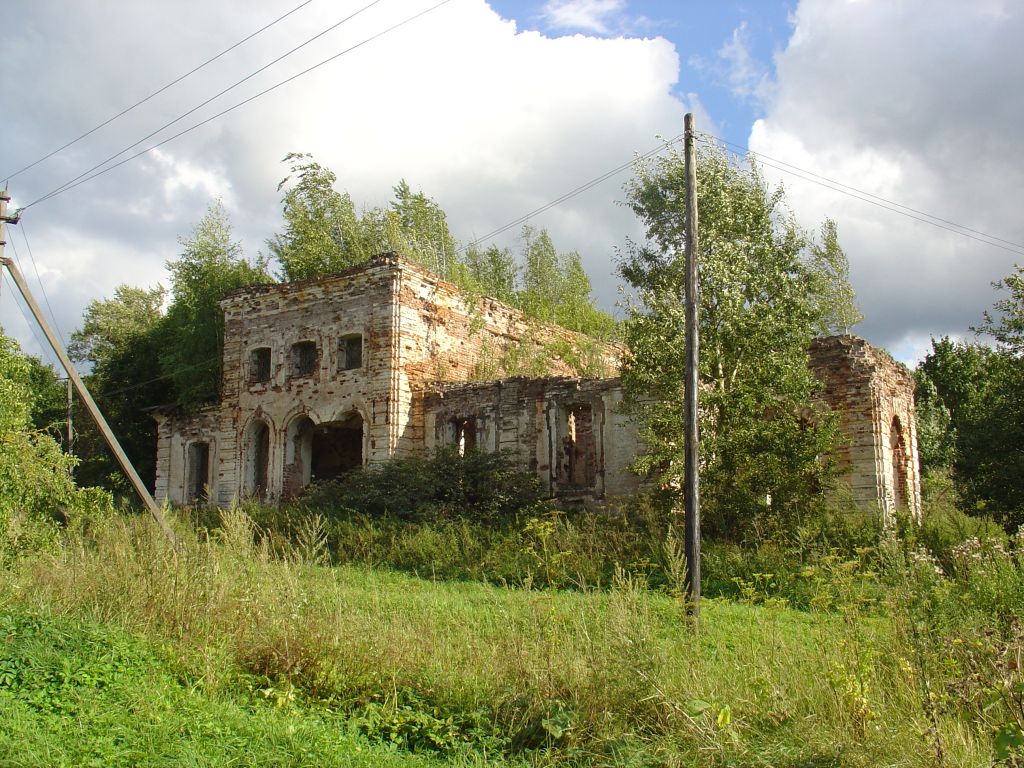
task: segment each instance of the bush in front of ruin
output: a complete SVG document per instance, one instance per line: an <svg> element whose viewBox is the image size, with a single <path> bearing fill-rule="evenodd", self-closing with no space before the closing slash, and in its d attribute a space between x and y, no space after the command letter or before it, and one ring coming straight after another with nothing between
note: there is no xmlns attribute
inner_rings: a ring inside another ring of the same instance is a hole
<svg viewBox="0 0 1024 768"><path fill-rule="evenodd" d="M328 517L355 512L371 518L387 518L411 522L461 518L496 523L514 519L521 510L534 506L545 497L540 480L534 472L519 467L513 456L503 452L493 453L471 450L460 456L455 447L441 448L429 456L399 458L382 464L352 471L336 479L313 483L301 499L301 504Z"/></svg>

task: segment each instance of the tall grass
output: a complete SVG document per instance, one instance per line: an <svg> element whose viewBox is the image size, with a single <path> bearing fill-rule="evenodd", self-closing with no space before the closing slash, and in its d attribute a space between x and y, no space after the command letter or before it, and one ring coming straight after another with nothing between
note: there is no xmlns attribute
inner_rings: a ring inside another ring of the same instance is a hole
<svg viewBox="0 0 1024 768"><path fill-rule="evenodd" d="M966 551L963 570L946 573L909 538L896 537L852 556L819 554L802 564L806 610L794 610L772 585L740 578L736 600L708 600L698 625L690 623L670 588L651 590L648 567L614 568L599 590L586 578L574 580L572 590L529 589L475 582L443 582L423 570L420 577L358 565L323 566L332 549L329 526L319 517L298 520L288 535L267 535L244 510L234 509L212 530L178 521L179 546L172 549L148 521L115 517L67 534L59 548L5 559L0 609L84 620L118 628L162 648L186 686L212 697L252 690L281 708L337 714L366 737L410 750L598 765L985 765L1019 733L1013 696L995 690L1020 684L1006 660L1020 649L1021 564L1013 552ZM532 531L533 552L523 548L530 576L570 569L555 531Z"/></svg>

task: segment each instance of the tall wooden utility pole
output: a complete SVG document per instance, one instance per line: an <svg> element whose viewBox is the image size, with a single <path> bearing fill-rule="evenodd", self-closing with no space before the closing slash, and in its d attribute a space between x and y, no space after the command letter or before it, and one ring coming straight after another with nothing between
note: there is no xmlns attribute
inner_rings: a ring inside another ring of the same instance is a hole
<svg viewBox="0 0 1024 768"><path fill-rule="evenodd" d="M140 498L169 540L174 541L174 535L161 514L158 506L139 476L108 425L39 307L21 273L13 261L4 256L5 234L5 223L17 224L20 216L7 216L7 204L11 198L6 190L0 190L0 267L6 267L14 282L65 370L79 396Z"/></svg>
<svg viewBox="0 0 1024 768"><path fill-rule="evenodd" d="M699 615L701 589L700 552L699 457L698 367L699 355L698 313L699 300L698 285L698 224L694 121L692 113L686 113L684 120L685 174L686 178L685 217L686 284L685 289L686 370L684 391L685 403L685 470L684 482L686 581L689 611L696 619Z"/></svg>

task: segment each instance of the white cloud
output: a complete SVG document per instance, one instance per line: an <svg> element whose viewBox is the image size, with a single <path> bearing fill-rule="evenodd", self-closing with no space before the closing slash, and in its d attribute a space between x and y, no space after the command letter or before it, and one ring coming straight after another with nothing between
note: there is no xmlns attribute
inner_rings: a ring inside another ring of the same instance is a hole
<svg viewBox="0 0 1024 768"><path fill-rule="evenodd" d="M609 35L625 8L625 0L549 0L544 6L542 16L552 29L566 29L594 33L600 35Z"/></svg>
<svg viewBox="0 0 1024 768"><path fill-rule="evenodd" d="M729 40L722 45L717 54L726 66L727 79L733 94L743 99L761 98L768 79L768 68L764 63L756 59L750 52L749 35L746 22L742 22L733 32Z"/></svg>
<svg viewBox="0 0 1024 768"><path fill-rule="evenodd" d="M358 204L381 205L401 177L435 198L448 213L455 236L464 242L485 234L658 144L657 136L679 134L685 107L672 93L679 71L677 52L669 41L574 36L550 38L503 19L482 0L457 0L131 163L26 212L37 258L51 260L57 273L46 292L64 308L66 325L74 324L90 298L110 295L119 283L149 285L162 277L164 262L178 252L177 236L189 233L214 196L223 195L247 254L253 257L280 224L278 183L287 171L280 161L289 151L309 152L334 171ZM27 6L9 31L0 101L5 106L6 140L0 147L0 174L60 145L280 14L272 0L253 1L241 15L229 4L184 0L175 4L118 4L116 14L44 0ZM21 201L31 201L353 11L357 2L313 4L135 112L10 183ZM610 258L615 245L639 230L631 214L617 205L625 173L531 222L549 228L558 248L580 250L606 307L616 299ZM428 0L379 5L176 126L177 131L363 40L431 4ZM593 19L612 19L592 3Z"/></svg>
<svg viewBox="0 0 1024 768"><path fill-rule="evenodd" d="M802 0L793 17L794 29L787 48L776 57L776 81L763 118L752 126L750 148L884 198L1023 244L1024 228L1017 202L1024 184L1024 168L1011 159L1019 154L1019 127L1024 121L1024 101L1014 98L1024 66L1024 6L992 0L967 4L951 0L917 0L900 3L868 2L839 4L826 0ZM785 183L791 204L807 226L815 226L826 214L838 220L841 240L850 257L853 281L867 319L859 332L912 361L929 335L965 334L996 297L989 283L1010 272L1015 259L1024 263L1024 255L1014 255L768 168L767 176Z"/></svg>

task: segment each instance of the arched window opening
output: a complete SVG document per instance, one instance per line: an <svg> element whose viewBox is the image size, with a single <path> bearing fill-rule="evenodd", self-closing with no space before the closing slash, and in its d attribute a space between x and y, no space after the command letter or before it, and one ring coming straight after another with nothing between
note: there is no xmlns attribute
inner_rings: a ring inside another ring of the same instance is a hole
<svg viewBox="0 0 1024 768"><path fill-rule="evenodd" d="M460 456L465 456L467 452L475 450L477 446L477 421L475 417L461 417L452 419L451 424L454 443Z"/></svg>

